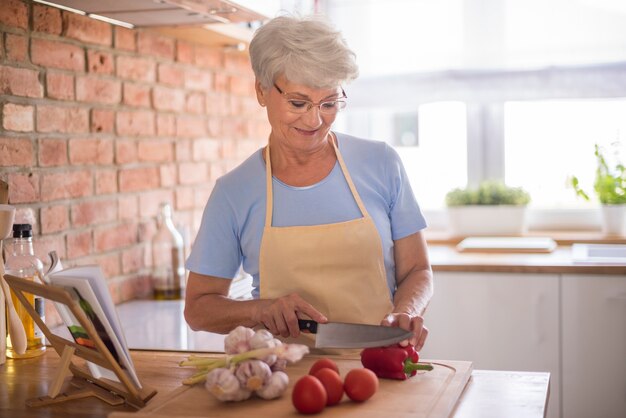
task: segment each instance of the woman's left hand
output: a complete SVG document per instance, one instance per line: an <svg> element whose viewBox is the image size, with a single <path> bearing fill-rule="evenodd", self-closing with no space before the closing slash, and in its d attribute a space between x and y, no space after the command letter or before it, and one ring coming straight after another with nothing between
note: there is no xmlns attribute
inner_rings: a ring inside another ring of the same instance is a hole
<svg viewBox="0 0 626 418"><path fill-rule="evenodd" d="M408 344L413 345L417 351L420 351L423 346L428 334L428 330L424 325L423 317L418 316L414 316L404 313L390 313L381 321L381 325L385 326L398 327L413 332L413 335L410 339L402 341L400 344L404 346Z"/></svg>

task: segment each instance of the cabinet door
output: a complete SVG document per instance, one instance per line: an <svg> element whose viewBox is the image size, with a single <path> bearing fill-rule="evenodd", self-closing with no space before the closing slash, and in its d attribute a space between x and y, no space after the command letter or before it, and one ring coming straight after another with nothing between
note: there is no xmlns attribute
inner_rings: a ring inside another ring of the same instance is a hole
<svg viewBox="0 0 626 418"><path fill-rule="evenodd" d="M429 335L421 354L424 359L447 359L472 361L475 369L522 371L547 371L551 373L550 396L548 407L548 417L559 417L559 279L559 275L496 273L474 273L434 272L435 293L425 315L426 325L429 329Z"/></svg>
<svg viewBox="0 0 626 418"><path fill-rule="evenodd" d="M581 275L564 275L562 279L563 333L563 416L577 418L595 417L602 418L626 418L626 277L610 275L585 276Z"/></svg>

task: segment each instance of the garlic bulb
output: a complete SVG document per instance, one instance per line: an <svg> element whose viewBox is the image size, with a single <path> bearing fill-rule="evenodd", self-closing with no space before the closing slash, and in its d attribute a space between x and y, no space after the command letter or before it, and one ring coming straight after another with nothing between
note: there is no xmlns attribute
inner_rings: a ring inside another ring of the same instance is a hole
<svg viewBox="0 0 626 418"><path fill-rule="evenodd" d="M247 399L251 396L251 391L242 388L238 380L233 373L233 372L225 368L215 368L207 374L205 386L209 392L215 396L219 401L241 401Z"/></svg>
<svg viewBox="0 0 626 418"><path fill-rule="evenodd" d="M235 372L235 375L242 387L248 390L253 391L257 390L265 386L269 382L272 372L268 364L261 360L248 360L239 364Z"/></svg>
<svg viewBox="0 0 626 418"><path fill-rule="evenodd" d="M256 334L252 329L242 326L238 326L233 330L225 337L224 344L225 354L237 354L246 352L250 350L250 346L249 342L251 338Z"/></svg>
<svg viewBox="0 0 626 418"><path fill-rule="evenodd" d="M251 337L249 342L251 349L271 348L277 346L282 345L282 342L274 337L268 330L262 329L256 331L254 335ZM262 360L271 366L276 362L277 358L276 354L272 354L262 359Z"/></svg>
<svg viewBox="0 0 626 418"><path fill-rule="evenodd" d="M267 384L263 387L259 389L255 392L258 396L264 399L274 399L282 395L287 388L289 381L287 374L281 371L277 371L272 374Z"/></svg>

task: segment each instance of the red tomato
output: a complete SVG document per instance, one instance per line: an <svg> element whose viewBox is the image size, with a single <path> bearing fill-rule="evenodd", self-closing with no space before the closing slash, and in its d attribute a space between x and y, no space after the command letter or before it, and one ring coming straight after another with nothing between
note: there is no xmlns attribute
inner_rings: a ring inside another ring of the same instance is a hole
<svg viewBox="0 0 626 418"><path fill-rule="evenodd" d="M344 384L344 388L347 395L352 401L362 402L370 398L377 391L379 384L376 374L367 368L351 369L345 377Z"/></svg>
<svg viewBox="0 0 626 418"><path fill-rule="evenodd" d="M333 370L339 374L339 369L336 363L332 360L328 358L324 358L317 360L311 367L309 371L310 376L311 375L315 375L316 372L324 368L329 368Z"/></svg>
<svg viewBox="0 0 626 418"><path fill-rule="evenodd" d="M335 371L329 368L324 368L317 371L314 375L317 379L318 378L324 387L327 393L327 401L326 405L330 406L338 404L341 400L344 392L342 379L339 374Z"/></svg>
<svg viewBox="0 0 626 418"><path fill-rule="evenodd" d="M313 414L321 412L327 404L327 394L325 389L321 382L316 377L309 375L305 375L298 380L294 386L292 393L292 402L294 406L300 413L307 414Z"/></svg>

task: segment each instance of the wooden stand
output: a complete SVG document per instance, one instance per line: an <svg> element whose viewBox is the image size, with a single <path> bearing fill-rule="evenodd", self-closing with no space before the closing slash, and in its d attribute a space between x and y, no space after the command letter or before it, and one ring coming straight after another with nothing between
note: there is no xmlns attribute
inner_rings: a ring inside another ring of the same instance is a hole
<svg viewBox="0 0 626 418"><path fill-rule="evenodd" d="M85 397L94 396L112 405L118 405L126 403L138 409L142 408L156 394L156 390L145 387L139 388L133 383L112 355L99 336L93 324L67 290L61 287L52 285L44 285L9 275L4 275L5 279L14 292L55 350L61 357L61 362L56 374L49 387L47 396L27 400L26 404L33 407L47 405ZM54 334L49 329L25 297L23 292L38 295L44 298L67 306L94 344L96 348L88 348ZM120 381L118 382L107 379L95 379L84 365L77 365L72 361L75 356L112 371ZM64 392L61 391L69 375L71 378Z"/></svg>

